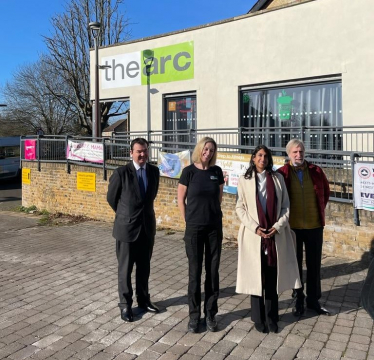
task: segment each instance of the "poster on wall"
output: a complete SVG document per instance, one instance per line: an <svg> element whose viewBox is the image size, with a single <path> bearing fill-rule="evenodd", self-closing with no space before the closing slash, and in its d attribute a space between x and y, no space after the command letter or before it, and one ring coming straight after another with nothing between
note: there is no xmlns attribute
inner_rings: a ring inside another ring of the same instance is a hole
<svg viewBox="0 0 374 360"><path fill-rule="evenodd" d="M31 183L31 169L26 168L22 168L22 184L26 184L30 185Z"/></svg>
<svg viewBox="0 0 374 360"><path fill-rule="evenodd" d="M245 174L245 173L248 168L251 157L251 154L237 154L218 152L217 155L217 160L216 164L221 167L225 181L223 191L227 193L233 194L237 194L237 187L240 176ZM273 156L273 169L275 170L284 165L285 163L285 158L280 156Z"/></svg>
<svg viewBox="0 0 374 360"><path fill-rule="evenodd" d="M354 203L356 209L362 209L372 211L374 211L374 163L355 163L354 168Z"/></svg>
<svg viewBox="0 0 374 360"><path fill-rule="evenodd" d="M160 175L163 176L173 178L179 178L183 169L190 164L190 150L180 152L176 153L168 153L159 151L158 162L158 167L160 171Z"/></svg>
<svg viewBox="0 0 374 360"><path fill-rule="evenodd" d="M83 142L68 140L68 144L66 157L70 160L83 161L98 163L103 163L103 157L104 159L103 150L103 144L101 143L87 142Z"/></svg>
<svg viewBox="0 0 374 360"><path fill-rule="evenodd" d="M24 141L24 152L25 160L35 160L36 158L36 145L37 141L35 140L30 139Z"/></svg>
<svg viewBox="0 0 374 360"><path fill-rule="evenodd" d="M220 166L223 172L224 180L224 186L223 191L227 193L233 194L237 194L237 188L238 182L240 175L244 175L249 165L249 162L251 158L251 154L237 154L218 152L216 165Z"/></svg>
<svg viewBox="0 0 374 360"><path fill-rule="evenodd" d="M77 172L77 190L89 191L94 192L96 191L96 175L95 173L83 172Z"/></svg>

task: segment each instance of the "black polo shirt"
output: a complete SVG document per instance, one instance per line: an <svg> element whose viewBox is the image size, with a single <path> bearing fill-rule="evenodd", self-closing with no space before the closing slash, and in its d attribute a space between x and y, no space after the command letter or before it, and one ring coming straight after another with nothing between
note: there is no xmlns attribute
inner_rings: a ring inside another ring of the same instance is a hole
<svg viewBox="0 0 374 360"><path fill-rule="evenodd" d="M224 182L222 170L219 166L212 166L205 170L198 169L193 163L187 167L183 169L179 182L181 184L187 186L187 199L185 220L187 224L202 225L212 225L222 222L222 213L219 199L220 191L220 187Z"/></svg>

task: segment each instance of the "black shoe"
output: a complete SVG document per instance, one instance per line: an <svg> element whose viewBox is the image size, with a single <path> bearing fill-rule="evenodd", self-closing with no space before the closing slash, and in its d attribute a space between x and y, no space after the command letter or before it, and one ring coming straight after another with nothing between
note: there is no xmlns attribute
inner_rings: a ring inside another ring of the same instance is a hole
<svg viewBox="0 0 374 360"><path fill-rule="evenodd" d="M127 322L133 322L133 314L131 306L127 306L121 310L121 319Z"/></svg>
<svg viewBox="0 0 374 360"><path fill-rule="evenodd" d="M293 309L293 314L294 316L299 317L303 315L305 310L303 304L296 304L296 305Z"/></svg>
<svg viewBox="0 0 374 360"><path fill-rule="evenodd" d="M149 300L147 302L141 303L143 302L138 303L138 307L146 311L152 312L155 313L159 313L159 308Z"/></svg>
<svg viewBox="0 0 374 360"><path fill-rule="evenodd" d="M277 333L278 333L279 328L278 327L277 323L271 323L270 322L269 327L270 332Z"/></svg>
<svg viewBox="0 0 374 360"><path fill-rule="evenodd" d="M205 320L207 329L212 332L216 332L217 330L217 322L215 318L213 317L206 317Z"/></svg>
<svg viewBox="0 0 374 360"><path fill-rule="evenodd" d="M315 311L319 315L324 315L329 316L331 314L330 311L323 307L318 303L314 304L307 304L307 308Z"/></svg>
<svg viewBox="0 0 374 360"><path fill-rule="evenodd" d="M269 331L267 327L264 323L255 323L254 326L257 331L261 333L268 333Z"/></svg>
<svg viewBox="0 0 374 360"><path fill-rule="evenodd" d="M197 319L190 319L188 325L188 332L195 333L199 332L198 331L199 324L199 320Z"/></svg>

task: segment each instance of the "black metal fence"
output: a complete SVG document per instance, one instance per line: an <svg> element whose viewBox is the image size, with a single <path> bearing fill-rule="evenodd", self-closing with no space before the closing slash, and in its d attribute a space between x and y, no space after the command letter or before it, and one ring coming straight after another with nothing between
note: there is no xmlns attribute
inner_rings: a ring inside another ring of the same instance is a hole
<svg viewBox="0 0 374 360"><path fill-rule="evenodd" d="M353 202L353 164L360 157L374 161L374 127L357 126L336 128L327 127L279 128L237 128L166 131L162 130L152 131L150 135L150 148L149 161L157 164L160 151L174 153L186 150L192 151L198 140L205 136L209 136L215 139L218 145L218 152L225 152L250 154L257 145L264 144L268 146L274 155L284 156L286 161L285 146L290 139L295 138L303 140L306 148L306 159L313 162L323 168L330 182L331 199L340 202ZM133 139L139 137L147 138L147 132L139 132L117 133L110 137L102 138L58 136L29 136L21 138L21 160L25 162L30 161L37 162L39 171L41 162L66 163L67 172L71 170L69 165L73 164L103 168L104 179L106 179L108 169L113 169L130 161L130 144ZM78 146L92 145L101 153L101 159L94 161L84 158L80 159L68 157L69 145ZM34 156L26 155L26 141L33 140L35 148Z"/></svg>

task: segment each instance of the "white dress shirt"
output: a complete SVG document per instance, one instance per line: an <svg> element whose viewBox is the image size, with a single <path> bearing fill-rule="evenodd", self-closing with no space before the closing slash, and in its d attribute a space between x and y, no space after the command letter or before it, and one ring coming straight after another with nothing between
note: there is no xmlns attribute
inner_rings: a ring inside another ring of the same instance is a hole
<svg viewBox="0 0 374 360"><path fill-rule="evenodd" d="M265 170L261 173L257 173L257 177L258 181L257 183L258 189L258 195L260 203L265 214L266 214L266 203L267 199L266 186L266 170Z"/></svg>

